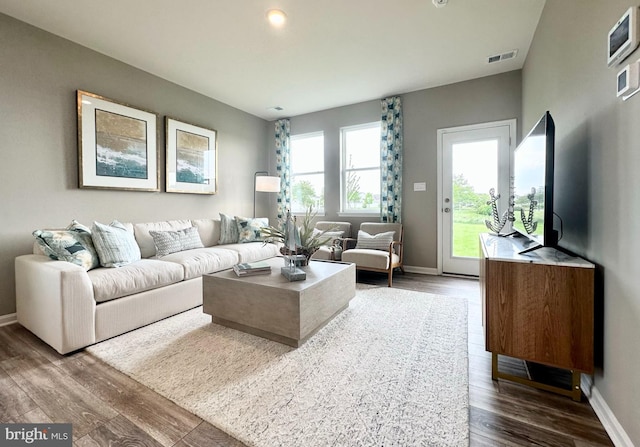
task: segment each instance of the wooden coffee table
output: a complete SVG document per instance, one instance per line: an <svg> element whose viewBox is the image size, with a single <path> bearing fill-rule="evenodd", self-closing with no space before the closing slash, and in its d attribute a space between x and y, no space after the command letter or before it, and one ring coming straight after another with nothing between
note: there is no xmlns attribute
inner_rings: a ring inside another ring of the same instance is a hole
<svg viewBox="0 0 640 447"><path fill-rule="evenodd" d="M212 315L212 322L296 347L300 346L339 313L349 305L349 301L355 296L355 264L321 261L310 261L308 266L302 268L306 273L306 280L289 282L280 272L285 263L282 257L265 260L272 266L271 274L239 277L231 269L211 274L203 274L203 312Z"/></svg>

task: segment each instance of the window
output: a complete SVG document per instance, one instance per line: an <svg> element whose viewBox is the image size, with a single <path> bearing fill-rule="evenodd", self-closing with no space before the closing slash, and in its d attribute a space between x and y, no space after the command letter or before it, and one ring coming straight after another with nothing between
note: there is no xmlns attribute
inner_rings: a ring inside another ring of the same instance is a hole
<svg viewBox="0 0 640 447"><path fill-rule="evenodd" d="M341 128L341 213L367 214L380 214L380 152L381 126L379 122Z"/></svg>
<svg viewBox="0 0 640 447"><path fill-rule="evenodd" d="M320 132L291 136L291 167L292 189L292 213L304 214L311 205L314 211L322 215L324 211L324 134Z"/></svg>

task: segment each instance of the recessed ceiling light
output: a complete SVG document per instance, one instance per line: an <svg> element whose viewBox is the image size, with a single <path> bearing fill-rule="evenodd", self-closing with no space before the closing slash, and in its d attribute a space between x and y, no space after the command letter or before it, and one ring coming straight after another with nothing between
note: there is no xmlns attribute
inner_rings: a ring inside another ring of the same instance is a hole
<svg viewBox="0 0 640 447"><path fill-rule="evenodd" d="M281 10L276 9L272 9L272 10L267 11L267 18L271 24L271 25L275 27L279 27L283 26L286 21L286 14Z"/></svg>

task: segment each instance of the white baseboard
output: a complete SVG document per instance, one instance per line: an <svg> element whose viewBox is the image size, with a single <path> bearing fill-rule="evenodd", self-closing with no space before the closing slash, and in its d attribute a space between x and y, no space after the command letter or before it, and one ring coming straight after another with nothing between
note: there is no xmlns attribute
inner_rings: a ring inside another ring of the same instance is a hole
<svg viewBox="0 0 640 447"><path fill-rule="evenodd" d="M613 443L617 447L634 447L633 443L598 390L593 383L592 377L584 374L581 377L581 386L582 390L587 397L593 409Z"/></svg>
<svg viewBox="0 0 640 447"><path fill-rule="evenodd" d="M0 315L0 327L16 323L17 321L16 313L11 313L13 314Z"/></svg>
<svg viewBox="0 0 640 447"><path fill-rule="evenodd" d="M405 265L404 267L404 271L409 273L413 273L429 275L438 275L437 269L433 268L428 268L413 266L409 266Z"/></svg>

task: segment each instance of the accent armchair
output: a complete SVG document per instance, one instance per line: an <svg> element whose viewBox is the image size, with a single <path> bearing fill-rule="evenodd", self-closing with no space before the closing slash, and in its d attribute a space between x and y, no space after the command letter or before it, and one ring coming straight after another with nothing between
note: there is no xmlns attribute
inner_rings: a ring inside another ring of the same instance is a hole
<svg viewBox="0 0 640 447"><path fill-rule="evenodd" d="M340 261L342 252L342 239L351 237L351 223L347 222L331 221L318 221L313 228L318 231L326 231L325 236L330 237L330 238L326 245L317 250L311 257L311 259L322 260Z"/></svg>
<svg viewBox="0 0 640 447"><path fill-rule="evenodd" d="M388 286L392 287L393 273L397 267L404 273L403 262L403 225L398 223L362 223L356 240L349 238L344 240L342 261L356 263L356 270L363 270L387 273L388 277Z"/></svg>

